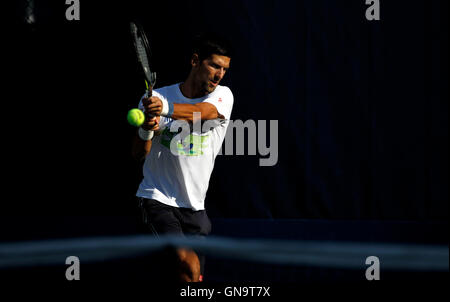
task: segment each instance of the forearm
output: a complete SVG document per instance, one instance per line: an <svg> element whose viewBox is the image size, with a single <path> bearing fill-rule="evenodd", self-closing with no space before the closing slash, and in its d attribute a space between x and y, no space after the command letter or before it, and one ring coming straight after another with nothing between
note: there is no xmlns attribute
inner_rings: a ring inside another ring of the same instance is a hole
<svg viewBox="0 0 450 302"><path fill-rule="evenodd" d="M199 112L201 115L201 120L209 120L216 119L222 117L218 112L215 106L209 103L185 104L175 103L173 104L174 108L171 117L172 119L181 120L185 120L189 122L193 122L194 115L193 117L194 112Z"/></svg>
<svg viewBox="0 0 450 302"><path fill-rule="evenodd" d="M152 140L147 140L147 141L140 138L137 131L133 141L132 150L132 157L138 161L144 160L147 155L150 152L152 144Z"/></svg>
<svg viewBox="0 0 450 302"><path fill-rule="evenodd" d="M196 112L200 113L201 120L211 120L219 118L224 119L224 116L219 113L215 105L208 102L202 102L194 104L188 104L182 103L170 102L165 99L161 99L158 97L151 97L151 98L143 100L143 106L145 111L155 116L166 116L176 120L184 120L189 122L193 122L193 114Z"/></svg>

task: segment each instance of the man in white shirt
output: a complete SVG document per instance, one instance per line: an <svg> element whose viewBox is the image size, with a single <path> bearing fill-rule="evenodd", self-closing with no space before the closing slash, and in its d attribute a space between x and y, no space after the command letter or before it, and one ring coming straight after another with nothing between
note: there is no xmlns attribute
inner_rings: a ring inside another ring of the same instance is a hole
<svg viewBox="0 0 450 302"><path fill-rule="evenodd" d="M139 105L146 115L145 123L139 128L133 144L133 154L136 159L145 159L143 170L144 177L136 194L139 199L147 224L155 234L171 234L205 236L211 231L211 224L206 212L204 202L215 159L222 145L230 119L233 103L233 95L230 89L219 84L230 66L231 55L228 43L215 35L207 34L196 40L191 59L191 70L185 82L179 83L154 90L153 96L147 99L142 98ZM182 281L202 281L203 257L198 258L195 252L180 248L177 252L181 272L180 277ZM188 125L188 133L180 134L177 130ZM199 113L203 128L198 122L193 113Z"/></svg>

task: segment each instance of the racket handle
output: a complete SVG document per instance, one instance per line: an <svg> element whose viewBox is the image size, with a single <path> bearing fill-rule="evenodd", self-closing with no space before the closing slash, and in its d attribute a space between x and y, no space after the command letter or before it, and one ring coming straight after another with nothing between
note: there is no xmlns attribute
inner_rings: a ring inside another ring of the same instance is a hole
<svg viewBox="0 0 450 302"><path fill-rule="evenodd" d="M153 87L151 86L150 85L147 91L148 95L148 97L152 97L152 93Z"/></svg>
<svg viewBox="0 0 450 302"><path fill-rule="evenodd" d="M149 86L145 93L145 98L147 98L147 99L151 97L152 97L152 86ZM153 115L150 116L154 117Z"/></svg>
<svg viewBox="0 0 450 302"><path fill-rule="evenodd" d="M145 95L146 98L148 98L152 97L152 89L150 86L148 90L146 90Z"/></svg>

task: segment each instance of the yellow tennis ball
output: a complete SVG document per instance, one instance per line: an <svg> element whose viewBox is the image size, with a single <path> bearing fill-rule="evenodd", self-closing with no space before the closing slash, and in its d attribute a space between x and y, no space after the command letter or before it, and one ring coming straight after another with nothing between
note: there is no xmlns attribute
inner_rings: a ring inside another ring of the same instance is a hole
<svg viewBox="0 0 450 302"><path fill-rule="evenodd" d="M145 119L144 113L139 109L135 108L128 111L127 119L130 125L138 127L140 127L143 123Z"/></svg>

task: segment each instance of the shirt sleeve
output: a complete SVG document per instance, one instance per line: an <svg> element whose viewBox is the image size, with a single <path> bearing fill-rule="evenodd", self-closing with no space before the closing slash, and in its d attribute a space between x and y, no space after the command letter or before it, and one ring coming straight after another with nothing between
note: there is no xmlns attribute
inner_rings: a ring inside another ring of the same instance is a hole
<svg viewBox="0 0 450 302"><path fill-rule="evenodd" d="M226 120L230 120L234 99L233 94L229 88L225 86L222 86L220 91L218 93L214 93L204 101L212 104L217 108L218 112L224 116Z"/></svg>

